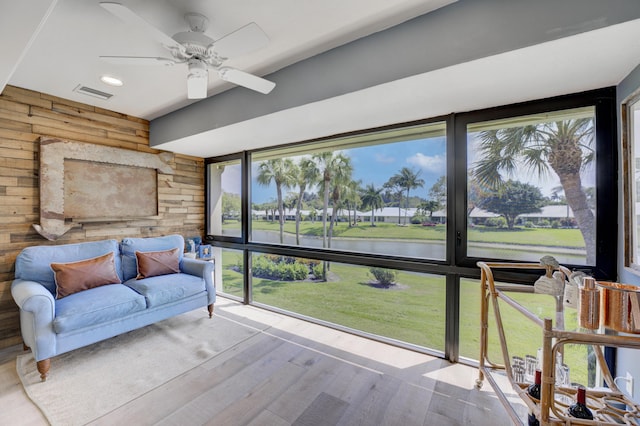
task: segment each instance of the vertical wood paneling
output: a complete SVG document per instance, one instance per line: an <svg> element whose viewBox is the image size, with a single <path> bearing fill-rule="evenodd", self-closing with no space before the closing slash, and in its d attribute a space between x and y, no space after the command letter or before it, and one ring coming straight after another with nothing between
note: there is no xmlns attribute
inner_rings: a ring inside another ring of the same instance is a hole
<svg viewBox="0 0 640 426"><path fill-rule="evenodd" d="M135 220L119 222L101 222L86 224L73 229L55 242L49 242L34 231L31 225L39 221L39 136L48 136L145 152L160 152L148 146L149 123L145 120L13 86L6 86L0 97L0 348L20 343L18 308L10 295L10 286L13 279L15 258L22 248L34 245L62 244L111 238L158 236L175 233L187 236L202 235L204 226L204 161L199 158L171 154L167 154L176 175L158 175L159 201L159 218L152 220Z"/></svg>

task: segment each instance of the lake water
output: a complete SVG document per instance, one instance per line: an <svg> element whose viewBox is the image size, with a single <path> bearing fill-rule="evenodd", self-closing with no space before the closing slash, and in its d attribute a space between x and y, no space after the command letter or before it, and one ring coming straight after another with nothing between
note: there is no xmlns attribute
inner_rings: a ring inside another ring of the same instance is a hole
<svg viewBox="0 0 640 426"><path fill-rule="evenodd" d="M331 249L358 252L437 260L445 260L446 252L446 246L444 241L365 239L332 238ZM544 255L554 256L559 263L585 265L586 255L578 250L569 250L552 248L510 245L495 245L481 244L475 245L471 243L469 247L469 256L487 259L509 259L517 261L527 261L536 262ZM279 232L255 230L251 233L255 242L279 244ZM322 248L322 238L316 237L300 236L301 246ZM284 245L296 246L295 235L284 234Z"/></svg>

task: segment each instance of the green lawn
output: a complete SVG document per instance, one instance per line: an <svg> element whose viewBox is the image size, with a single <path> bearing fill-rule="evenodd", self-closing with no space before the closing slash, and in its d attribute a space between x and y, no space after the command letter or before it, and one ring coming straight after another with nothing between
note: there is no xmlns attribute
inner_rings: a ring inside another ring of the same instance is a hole
<svg viewBox="0 0 640 426"><path fill-rule="evenodd" d="M399 272L396 288L384 289L370 285L372 278L365 267L331 263L331 280L327 282L300 281L290 282L253 278L253 297L255 301L371 333L438 350L444 350L445 320L445 277L405 272ZM461 356L477 359L479 355L480 325L479 282L472 280L463 280L461 285L460 352ZM535 355L542 342L542 335L539 328L507 305L500 305L511 356ZM223 251L223 288L225 293L242 296L242 276L233 268L241 263L241 256L231 251ZM571 381L586 384L586 346L571 346L566 349L565 361L571 368ZM514 298L542 317L554 317L555 302L548 295L514 294ZM493 361L503 363L491 310L489 343L490 357ZM568 309L565 318L567 329L576 328L576 311Z"/></svg>
<svg viewBox="0 0 640 426"><path fill-rule="evenodd" d="M579 229L527 228L517 228L512 230L478 226L469 230L469 241L473 242L538 245L552 247L584 248L584 241ZM429 227L418 225L399 226L393 223L377 223L374 228L367 222L361 222L356 226L349 227L346 222L340 222L334 225L333 236L345 238L372 238L444 241L446 237L446 225L438 225L434 227ZM322 237L322 223L318 221L314 222L304 221L300 223L300 235ZM252 229L279 232L279 223L261 220L255 220L251 223ZM295 234L295 221L286 221L284 227L284 233ZM239 222L226 221L222 227L226 230L241 228Z"/></svg>

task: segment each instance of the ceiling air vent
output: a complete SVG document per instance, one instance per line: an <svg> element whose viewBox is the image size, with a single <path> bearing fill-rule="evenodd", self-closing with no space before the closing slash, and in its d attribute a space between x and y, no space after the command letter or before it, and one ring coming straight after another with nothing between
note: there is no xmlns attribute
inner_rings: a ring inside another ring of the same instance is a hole
<svg viewBox="0 0 640 426"><path fill-rule="evenodd" d="M102 91L85 86L81 85L79 85L72 91L90 96L101 99L106 100L110 99L113 95Z"/></svg>

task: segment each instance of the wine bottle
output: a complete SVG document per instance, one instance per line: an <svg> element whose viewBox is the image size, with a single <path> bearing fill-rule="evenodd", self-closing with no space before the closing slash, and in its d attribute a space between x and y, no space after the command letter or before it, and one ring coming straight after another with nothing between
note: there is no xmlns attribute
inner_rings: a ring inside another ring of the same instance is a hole
<svg viewBox="0 0 640 426"><path fill-rule="evenodd" d="M587 407L586 402L586 389L582 386L578 386L577 391L576 402L569 407L568 410L569 415L576 418L584 419L593 420L593 415L589 408Z"/></svg>
<svg viewBox="0 0 640 426"><path fill-rule="evenodd" d="M533 398L537 400L541 399L540 398L541 386L541 371L536 369L535 374L535 381L533 384L529 385L527 389L527 393Z"/></svg>

